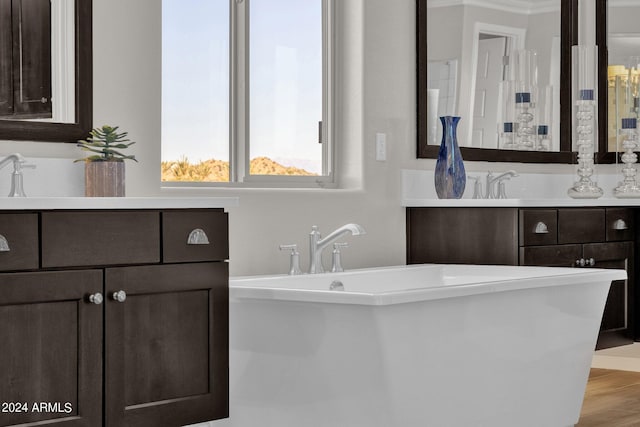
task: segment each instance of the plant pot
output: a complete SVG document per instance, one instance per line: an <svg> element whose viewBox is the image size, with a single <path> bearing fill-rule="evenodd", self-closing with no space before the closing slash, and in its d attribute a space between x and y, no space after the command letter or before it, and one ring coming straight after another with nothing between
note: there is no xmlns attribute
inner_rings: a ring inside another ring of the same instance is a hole
<svg viewBox="0 0 640 427"><path fill-rule="evenodd" d="M90 197L125 197L125 165L123 161L95 161L85 163L85 196Z"/></svg>

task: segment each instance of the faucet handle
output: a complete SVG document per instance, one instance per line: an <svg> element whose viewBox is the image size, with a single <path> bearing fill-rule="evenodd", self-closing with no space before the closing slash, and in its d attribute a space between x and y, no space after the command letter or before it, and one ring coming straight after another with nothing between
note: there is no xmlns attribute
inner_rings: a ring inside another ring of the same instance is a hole
<svg viewBox="0 0 640 427"><path fill-rule="evenodd" d="M297 250L297 244L288 244L286 245L280 245L279 248L281 250L291 250L290 259L290 266L288 274L291 275L297 275L302 273L299 266L299 253Z"/></svg>
<svg viewBox="0 0 640 427"><path fill-rule="evenodd" d="M22 163L20 167L23 168L32 169L36 169L37 167L37 165L33 163Z"/></svg>
<svg viewBox="0 0 640 427"><path fill-rule="evenodd" d="M467 175L467 178L474 181L474 190L472 198L477 199L482 198L482 185L480 179L480 177L476 176L471 176Z"/></svg>
<svg viewBox="0 0 640 427"><path fill-rule="evenodd" d="M332 265L331 272L340 272L344 271L341 260L341 253L339 249L349 247L348 243L344 242L337 242L333 244L334 249L332 255Z"/></svg>

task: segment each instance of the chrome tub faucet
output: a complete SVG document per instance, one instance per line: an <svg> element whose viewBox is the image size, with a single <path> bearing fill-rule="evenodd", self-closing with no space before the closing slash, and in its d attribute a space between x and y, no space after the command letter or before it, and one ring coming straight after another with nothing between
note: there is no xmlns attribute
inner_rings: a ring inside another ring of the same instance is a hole
<svg viewBox="0 0 640 427"><path fill-rule="evenodd" d="M312 274L325 272L322 263L322 251L328 246L346 234L357 235L367 234L363 227L357 224L351 223L338 228L324 238L322 238L317 226L312 226L312 230L309 236L310 250L310 262L309 273Z"/></svg>

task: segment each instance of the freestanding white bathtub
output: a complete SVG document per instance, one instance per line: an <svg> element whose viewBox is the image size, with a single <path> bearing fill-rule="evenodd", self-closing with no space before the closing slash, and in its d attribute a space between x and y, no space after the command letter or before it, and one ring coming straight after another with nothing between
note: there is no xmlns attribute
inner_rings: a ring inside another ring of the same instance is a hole
<svg viewBox="0 0 640 427"><path fill-rule="evenodd" d="M242 427L553 427L567 427L577 423L596 339L610 282L627 278L623 270L453 265L418 265L299 276L267 276L230 279L230 425ZM329 290L330 284L338 279L345 290Z"/></svg>

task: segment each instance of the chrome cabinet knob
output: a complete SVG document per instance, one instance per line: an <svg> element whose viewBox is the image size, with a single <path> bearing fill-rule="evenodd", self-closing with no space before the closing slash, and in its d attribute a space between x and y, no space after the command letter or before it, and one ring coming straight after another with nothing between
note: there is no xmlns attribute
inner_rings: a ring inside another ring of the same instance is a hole
<svg viewBox="0 0 640 427"><path fill-rule="evenodd" d="M596 263L594 258L591 258L587 261L588 265L592 266L596 265L594 264Z"/></svg>
<svg viewBox="0 0 640 427"><path fill-rule="evenodd" d="M121 290L113 293L112 296L113 300L114 300L121 303L125 301L127 296L125 291Z"/></svg>
<svg viewBox="0 0 640 427"><path fill-rule="evenodd" d="M96 294L91 294L89 297L89 302L95 304L95 305L99 305L102 304L103 300L103 295L100 293L94 293Z"/></svg>
<svg viewBox="0 0 640 427"><path fill-rule="evenodd" d="M584 267L586 262L584 258L581 259L577 260L576 261L576 265L582 267Z"/></svg>

